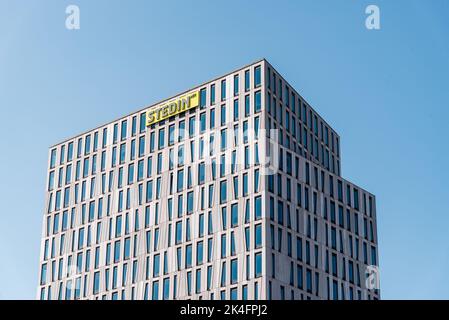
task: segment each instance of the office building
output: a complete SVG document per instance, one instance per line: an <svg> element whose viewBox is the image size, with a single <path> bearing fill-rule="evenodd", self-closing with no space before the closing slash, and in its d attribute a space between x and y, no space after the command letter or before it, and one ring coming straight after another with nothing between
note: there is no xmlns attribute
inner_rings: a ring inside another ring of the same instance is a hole
<svg viewBox="0 0 449 320"><path fill-rule="evenodd" d="M168 99L52 146L49 151L47 191L42 234L38 293L38 299L369 299L379 299L379 290L371 285L369 277L378 264L375 196L341 177L340 136L266 60L261 60Z"/></svg>

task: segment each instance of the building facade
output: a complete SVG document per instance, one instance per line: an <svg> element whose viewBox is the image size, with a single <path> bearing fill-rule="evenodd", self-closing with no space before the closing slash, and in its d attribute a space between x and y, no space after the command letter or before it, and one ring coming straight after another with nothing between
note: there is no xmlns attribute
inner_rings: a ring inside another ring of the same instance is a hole
<svg viewBox="0 0 449 320"><path fill-rule="evenodd" d="M358 299L379 299L376 270L378 259L375 196L341 177L340 166L340 137L281 76L266 60L261 60L166 100L53 146L49 150L47 190L42 235L37 299Z"/></svg>

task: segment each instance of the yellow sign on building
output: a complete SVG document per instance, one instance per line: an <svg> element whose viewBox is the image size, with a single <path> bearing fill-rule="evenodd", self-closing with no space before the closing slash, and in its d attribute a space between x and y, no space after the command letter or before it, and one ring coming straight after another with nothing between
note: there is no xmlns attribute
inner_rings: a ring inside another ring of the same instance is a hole
<svg viewBox="0 0 449 320"><path fill-rule="evenodd" d="M168 102L166 102L158 106L148 109L146 113L146 126L149 126L160 121L167 119L173 116L194 108L199 105L199 91L195 91L176 98Z"/></svg>

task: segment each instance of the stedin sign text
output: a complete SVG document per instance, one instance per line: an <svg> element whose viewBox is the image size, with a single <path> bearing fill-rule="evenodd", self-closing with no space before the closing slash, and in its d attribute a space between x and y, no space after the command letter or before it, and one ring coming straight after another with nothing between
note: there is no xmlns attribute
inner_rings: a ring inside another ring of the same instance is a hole
<svg viewBox="0 0 449 320"><path fill-rule="evenodd" d="M146 126L149 126L158 122L169 118L173 116L194 108L199 105L199 91L195 91L184 95L167 102L155 107L148 109L146 113Z"/></svg>

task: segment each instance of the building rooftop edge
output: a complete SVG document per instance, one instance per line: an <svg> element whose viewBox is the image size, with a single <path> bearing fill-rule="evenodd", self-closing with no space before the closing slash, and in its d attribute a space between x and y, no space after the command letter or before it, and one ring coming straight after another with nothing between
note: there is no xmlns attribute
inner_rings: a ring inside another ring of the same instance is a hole
<svg viewBox="0 0 449 320"><path fill-rule="evenodd" d="M167 98L163 99L139 109L136 110L114 119L101 125L91 129L83 131L83 132L62 140L62 141L53 144L48 147L51 149L70 140L83 135L89 132L94 131L100 128L115 122L126 117L127 116L135 113L139 113L147 109L155 106L172 99L178 96L186 93L193 90L201 87L208 83L215 81L223 77L225 77L231 74L256 64L264 61L269 63L265 58L261 58L254 61L241 67L234 69L231 71L207 81L205 81L199 84L181 92L175 94Z"/></svg>

